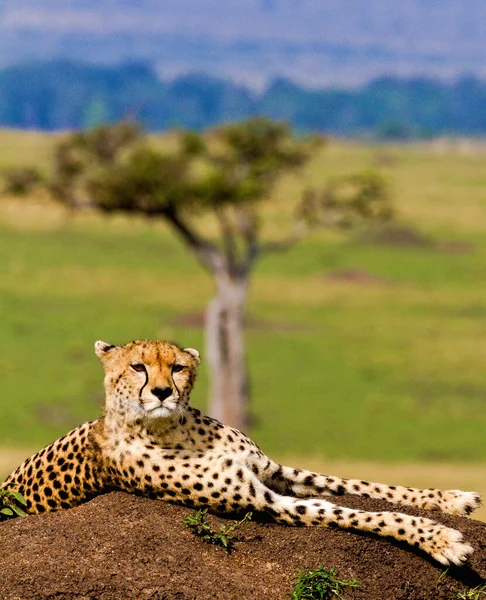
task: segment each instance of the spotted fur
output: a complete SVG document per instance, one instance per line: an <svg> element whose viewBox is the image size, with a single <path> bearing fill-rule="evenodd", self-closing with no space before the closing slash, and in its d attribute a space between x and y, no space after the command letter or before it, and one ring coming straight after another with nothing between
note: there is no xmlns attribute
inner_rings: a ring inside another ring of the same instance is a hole
<svg viewBox="0 0 486 600"><path fill-rule="evenodd" d="M254 510L267 513L277 521L291 525L325 525L367 531L401 540L421 549L443 564L462 564L473 551L470 545L462 541L461 533L427 518L415 517L395 512L369 512L341 507L323 498L346 493L387 500L391 503L427 509L437 509L450 514L467 514L480 505L479 494L456 490L416 489L335 477L279 465L266 456L248 437L189 406L190 394L194 384L199 355L195 349L182 349L168 342L141 340L119 347L103 342L95 343L95 351L104 364L106 397L104 414L97 420L83 424L25 461L6 481L9 488L18 490L26 497L28 513L38 513L72 507L111 490L121 490L185 504L194 507L207 507L219 513Z"/></svg>

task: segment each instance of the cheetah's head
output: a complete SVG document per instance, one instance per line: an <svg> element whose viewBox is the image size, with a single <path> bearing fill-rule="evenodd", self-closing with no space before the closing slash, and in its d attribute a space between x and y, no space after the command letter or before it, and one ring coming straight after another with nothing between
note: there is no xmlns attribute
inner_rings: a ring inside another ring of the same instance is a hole
<svg viewBox="0 0 486 600"><path fill-rule="evenodd" d="M175 344L154 340L138 340L119 347L100 341L95 342L95 352L103 363L105 370L106 411L112 409L120 412L130 419L162 419L182 417L189 403L189 396L194 384L197 366L200 361L198 351L191 348L182 349Z"/></svg>

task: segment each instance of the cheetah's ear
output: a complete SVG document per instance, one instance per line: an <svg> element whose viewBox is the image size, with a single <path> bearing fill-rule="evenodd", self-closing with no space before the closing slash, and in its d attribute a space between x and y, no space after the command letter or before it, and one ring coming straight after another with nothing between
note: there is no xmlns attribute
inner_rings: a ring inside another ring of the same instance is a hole
<svg viewBox="0 0 486 600"><path fill-rule="evenodd" d="M94 350L96 354L99 358L103 360L112 349L117 348L115 345L107 343L103 341L96 341L94 345Z"/></svg>
<svg viewBox="0 0 486 600"><path fill-rule="evenodd" d="M186 348L182 351L189 353L196 361L198 365L200 362L200 356L199 352L195 349L191 348Z"/></svg>

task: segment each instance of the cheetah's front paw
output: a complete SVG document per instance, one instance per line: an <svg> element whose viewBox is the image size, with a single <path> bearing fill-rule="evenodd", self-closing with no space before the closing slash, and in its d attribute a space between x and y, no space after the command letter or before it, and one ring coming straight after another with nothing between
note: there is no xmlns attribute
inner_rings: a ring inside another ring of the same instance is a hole
<svg viewBox="0 0 486 600"><path fill-rule="evenodd" d="M423 549L439 562L445 565L454 564L460 566L464 564L473 552L473 548L470 544L462 542L463 536L459 531L449 528L441 527L434 537L423 545Z"/></svg>
<svg viewBox="0 0 486 600"><path fill-rule="evenodd" d="M478 493L472 492L467 492L459 490L447 490L443 492L441 505L440 507L444 513L459 515L468 515L478 508L481 504L481 497Z"/></svg>

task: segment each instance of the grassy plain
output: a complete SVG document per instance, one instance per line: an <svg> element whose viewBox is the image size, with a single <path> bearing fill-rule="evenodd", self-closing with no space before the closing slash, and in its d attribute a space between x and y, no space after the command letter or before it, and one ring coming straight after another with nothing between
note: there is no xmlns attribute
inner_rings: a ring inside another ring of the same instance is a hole
<svg viewBox="0 0 486 600"><path fill-rule="evenodd" d="M332 176L378 167L389 179L400 221L420 232L429 243L366 243L357 238L321 230L285 254L270 256L260 263L253 278L249 303L248 357L252 378L253 436L269 454L325 458L331 460L410 464L437 462L456 465L458 475L464 465L486 465L486 387L484 370L486 347L486 154L480 149L438 149L422 146L379 146L332 142L319 154L301 177L287 178L264 208L264 230L273 238L285 230L294 200L305 185L320 185ZM143 336L175 339L204 351L202 330L182 317L202 312L212 293L211 280L163 224L86 215L72 219L38 197L20 201L0 197L0 378L0 445L8 448L38 447L85 419L97 416L102 399L102 371L91 349L96 338L118 343ZM37 134L0 131L0 168L29 164L47 167L53 137ZM208 378L203 364L193 402L204 408ZM448 487L460 487L452 475Z"/></svg>

